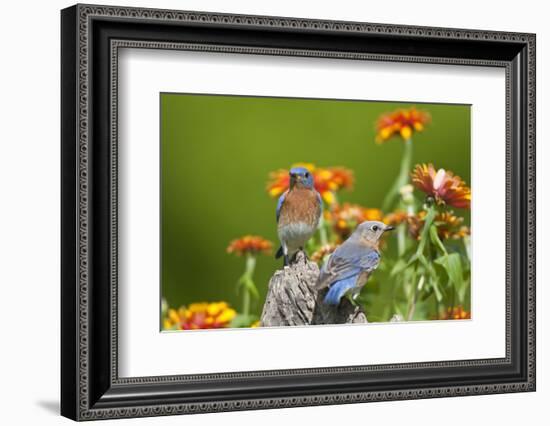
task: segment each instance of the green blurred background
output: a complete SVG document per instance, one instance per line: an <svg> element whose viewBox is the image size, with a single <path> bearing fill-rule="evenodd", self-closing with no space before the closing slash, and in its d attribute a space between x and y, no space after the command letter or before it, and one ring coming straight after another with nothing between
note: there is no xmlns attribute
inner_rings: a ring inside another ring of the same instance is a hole
<svg viewBox="0 0 550 426"><path fill-rule="evenodd" d="M470 185L470 107L466 105L424 104L385 102L179 94L161 93L161 293L171 307L202 301L227 301L239 311L241 297L237 294L236 283L244 269L244 259L225 253L230 241L246 234L260 235L272 241L276 250L278 246L275 217L276 199L270 198L265 190L269 172L288 167L297 162L310 162L322 167L343 166L352 170L355 175L354 190L339 193L339 200L358 203L368 207L380 207L382 200L398 173L403 145L400 138L395 138L382 145L375 144L376 121L380 115L401 108L414 107L430 113L432 120L424 132L413 134L413 163L426 162L454 171ZM270 256L259 256L254 279L260 293L260 301L252 305L252 313L260 313L270 276L283 264ZM469 224L468 214L464 223Z"/></svg>

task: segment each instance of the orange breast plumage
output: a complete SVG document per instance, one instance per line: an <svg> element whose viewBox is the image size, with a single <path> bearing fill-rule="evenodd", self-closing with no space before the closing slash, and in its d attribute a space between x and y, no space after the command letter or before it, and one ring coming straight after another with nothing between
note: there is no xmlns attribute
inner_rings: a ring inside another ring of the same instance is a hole
<svg viewBox="0 0 550 426"><path fill-rule="evenodd" d="M295 188L287 193L281 208L278 223L278 235L285 253L290 255L303 248L305 244L313 235L318 225L322 209L319 198L315 190L307 189L301 189Z"/></svg>
<svg viewBox="0 0 550 426"><path fill-rule="evenodd" d="M281 207L279 222L279 227L292 223L302 222L308 225L316 228L318 224L321 212L321 206L316 191L308 189L294 189L289 191Z"/></svg>

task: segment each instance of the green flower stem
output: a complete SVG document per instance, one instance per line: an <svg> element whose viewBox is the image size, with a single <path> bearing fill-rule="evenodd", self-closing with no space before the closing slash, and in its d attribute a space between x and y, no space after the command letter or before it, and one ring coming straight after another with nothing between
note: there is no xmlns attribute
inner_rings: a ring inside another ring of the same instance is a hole
<svg viewBox="0 0 550 426"><path fill-rule="evenodd" d="M431 228L436 215L436 210L433 205L429 205L427 209L427 213L422 231L420 236L420 240L416 251L412 258L409 260L409 264L417 263L418 262L423 265L427 273L434 273L433 269L430 270L429 266L430 266L424 254L426 246L430 237L430 228ZM414 287L408 296L409 300L409 304L407 316L407 320L411 320L414 314L418 295L418 292L422 290L426 277L422 274L417 285L415 277L412 282ZM416 266L413 270L417 270Z"/></svg>
<svg viewBox="0 0 550 426"><path fill-rule="evenodd" d="M428 240L429 235L429 231L434 220L436 215L436 209L432 206L428 206L428 212L425 219L424 226L421 233L420 240L416 253L416 257L418 258L423 255L424 250Z"/></svg>
<svg viewBox="0 0 550 426"><path fill-rule="evenodd" d="M246 286L243 290L242 310L243 315L248 316L250 311L250 294Z"/></svg>
<svg viewBox="0 0 550 426"><path fill-rule="evenodd" d="M252 255L248 254L247 256L245 273L251 278L252 278L255 268L256 264L256 257Z"/></svg>
<svg viewBox="0 0 550 426"><path fill-rule="evenodd" d="M397 235L397 243L398 255L400 259L404 254L406 247L405 235L406 231L405 224L400 224L397 230L398 234ZM403 288L407 288L410 272L409 268L405 268L398 274L398 278L402 284ZM392 297L394 301L395 306L395 297L392 293ZM394 293L395 291L395 286L391 292Z"/></svg>
<svg viewBox="0 0 550 426"><path fill-rule="evenodd" d="M397 231L397 237L398 255L400 258L404 255L406 248L406 227L405 223L402 223L398 226Z"/></svg>
<svg viewBox="0 0 550 426"><path fill-rule="evenodd" d="M253 276L256 264L256 257L250 254L247 254L245 267L245 271L239 280L239 287L242 287L243 298L242 303L242 313L245 315L249 315L250 311L251 298L251 294L257 295L258 293L255 285L253 281Z"/></svg>
<svg viewBox="0 0 550 426"><path fill-rule="evenodd" d="M424 284L425 279L425 275L421 275L417 285L414 285L413 292L407 315L407 321L411 321L414 315L418 294L422 289Z"/></svg>
<svg viewBox="0 0 550 426"><path fill-rule="evenodd" d="M432 239L445 256L448 256L448 253L439 236L437 231L437 227L432 224L430 227L430 235Z"/></svg>
<svg viewBox="0 0 550 426"><path fill-rule="evenodd" d="M386 212L389 211L395 198L397 197L401 188L406 185L409 179L409 173L411 168L412 158L412 140L410 138L404 141L404 147L401 162L400 171L394 183L384 199L382 205L382 211Z"/></svg>

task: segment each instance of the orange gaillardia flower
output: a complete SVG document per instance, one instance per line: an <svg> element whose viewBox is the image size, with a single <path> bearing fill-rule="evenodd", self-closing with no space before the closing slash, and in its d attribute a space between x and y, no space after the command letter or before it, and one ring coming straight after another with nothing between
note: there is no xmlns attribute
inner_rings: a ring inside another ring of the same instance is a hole
<svg viewBox="0 0 550 426"><path fill-rule="evenodd" d="M404 222L406 222L409 216L407 212L400 210L395 210L397 211L385 215L382 221L387 225L397 226Z"/></svg>
<svg viewBox="0 0 550 426"><path fill-rule="evenodd" d="M462 306L456 306L454 307L450 307L443 313L439 315L438 319L443 320L450 320L469 319L471 318L471 314L470 312L465 310Z"/></svg>
<svg viewBox="0 0 550 426"><path fill-rule="evenodd" d="M462 226L463 218L457 216L451 211L437 213L434 219L434 224L436 225L439 238L444 239L460 239L470 234L470 229L466 226ZM420 211L417 215L409 216L407 220L409 227L409 232L412 238L419 239L424 225L427 214L425 211Z"/></svg>
<svg viewBox="0 0 550 426"><path fill-rule="evenodd" d="M305 167L313 176L315 189L320 193L325 203L331 205L336 202L335 193L342 189L350 189L353 185L354 179L352 170L341 167L317 168L313 163L294 163L291 168L296 167ZM280 169L269 174L270 179L267 185L267 192L272 197L278 197L289 188L290 181L289 176L289 171L285 169Z"/></svg>
<svg viewBox="0 0 550 426"><path fill-rule="evenodd" d="M454 215L452 211L445 211L447 212L442 212L436 215L434 222L436 224L439 237L443 239L457 239L462 238L470 234L470 229L466 226L462 225L464 218Z"/></svg>
<svg viewBox="0 0 550 426"><path fill-rule="evenodd" d="M424 130L426 124L430 122L430 115L426 112L412 108L410 109L402 109L382 115L377 122L377 126L376 142L380 144L385 142L398 134L404 141L409 140L414 132L420 132Z"/></svg>
<svg viewBox="0 0 550 426"><path fill-rule="evenodd" d="M355 204L345 203L341 206L335 206L335 207L331 215L331 219L335 233L343 240L347 239L359 224L365 221L373 220L382 221L383 215L381 210L374 208L368 208Z"/></svg>
<svg viewBox="0 0 550 426"><path fill-rule="evenodd" d="M455 176L452 172L442 169L436 170L432 164L420 164L415 166L411 174L411 178L414 185L429 196L432 196L438 204L445 204L459 208L470 208L471 194L471 190L459 176Z"/></svg>
<svg viewBox="0 0 550 426"><path fill-rule="evenodd" d="M227 248L227 253L234 253L239 256L246 254L250 254L254 255L259 254L264 254L268 255L271 254L273 245L271 241L264 239L263 237L251 235L246 235L242 237L232 241Z"/></svg>
<svg viewBox="0 0 550 426"><path fill-rule="evenodd" d="M199 303L193 303L186 307L182 306L178 310L169 308L163 322L163 330L186 330L205 329L226 328L237 314L235 310L230 307L227 302L216 302L212 303L203 302Z"/></svg>
<svg viewBox="0 0 550 426"><path fill-rule="evenodd" d="M330 254L336 250L337 246L336 244L329 243L327 244L322 246L312 254L310 258L313 262L320 263L325 257L326 256Z"/></svg>

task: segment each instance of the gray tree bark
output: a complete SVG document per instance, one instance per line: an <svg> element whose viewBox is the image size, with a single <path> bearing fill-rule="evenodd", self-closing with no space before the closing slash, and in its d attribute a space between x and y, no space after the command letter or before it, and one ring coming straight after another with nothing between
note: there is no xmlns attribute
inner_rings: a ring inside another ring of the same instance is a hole
<svg viewBox="0 0 550 426"><path fill-rule="evenodd" d="M365 312L345 299L337 306L331 306L323 303L323 299L328 289L323 289L319 291L315 288L319 275L319 269L316 263L309 261L303 252L299 252L289 266L277 271L270 280L267 295L260 322L263 327L330 324L359 323L367 323L367 318Z"/></svg>

